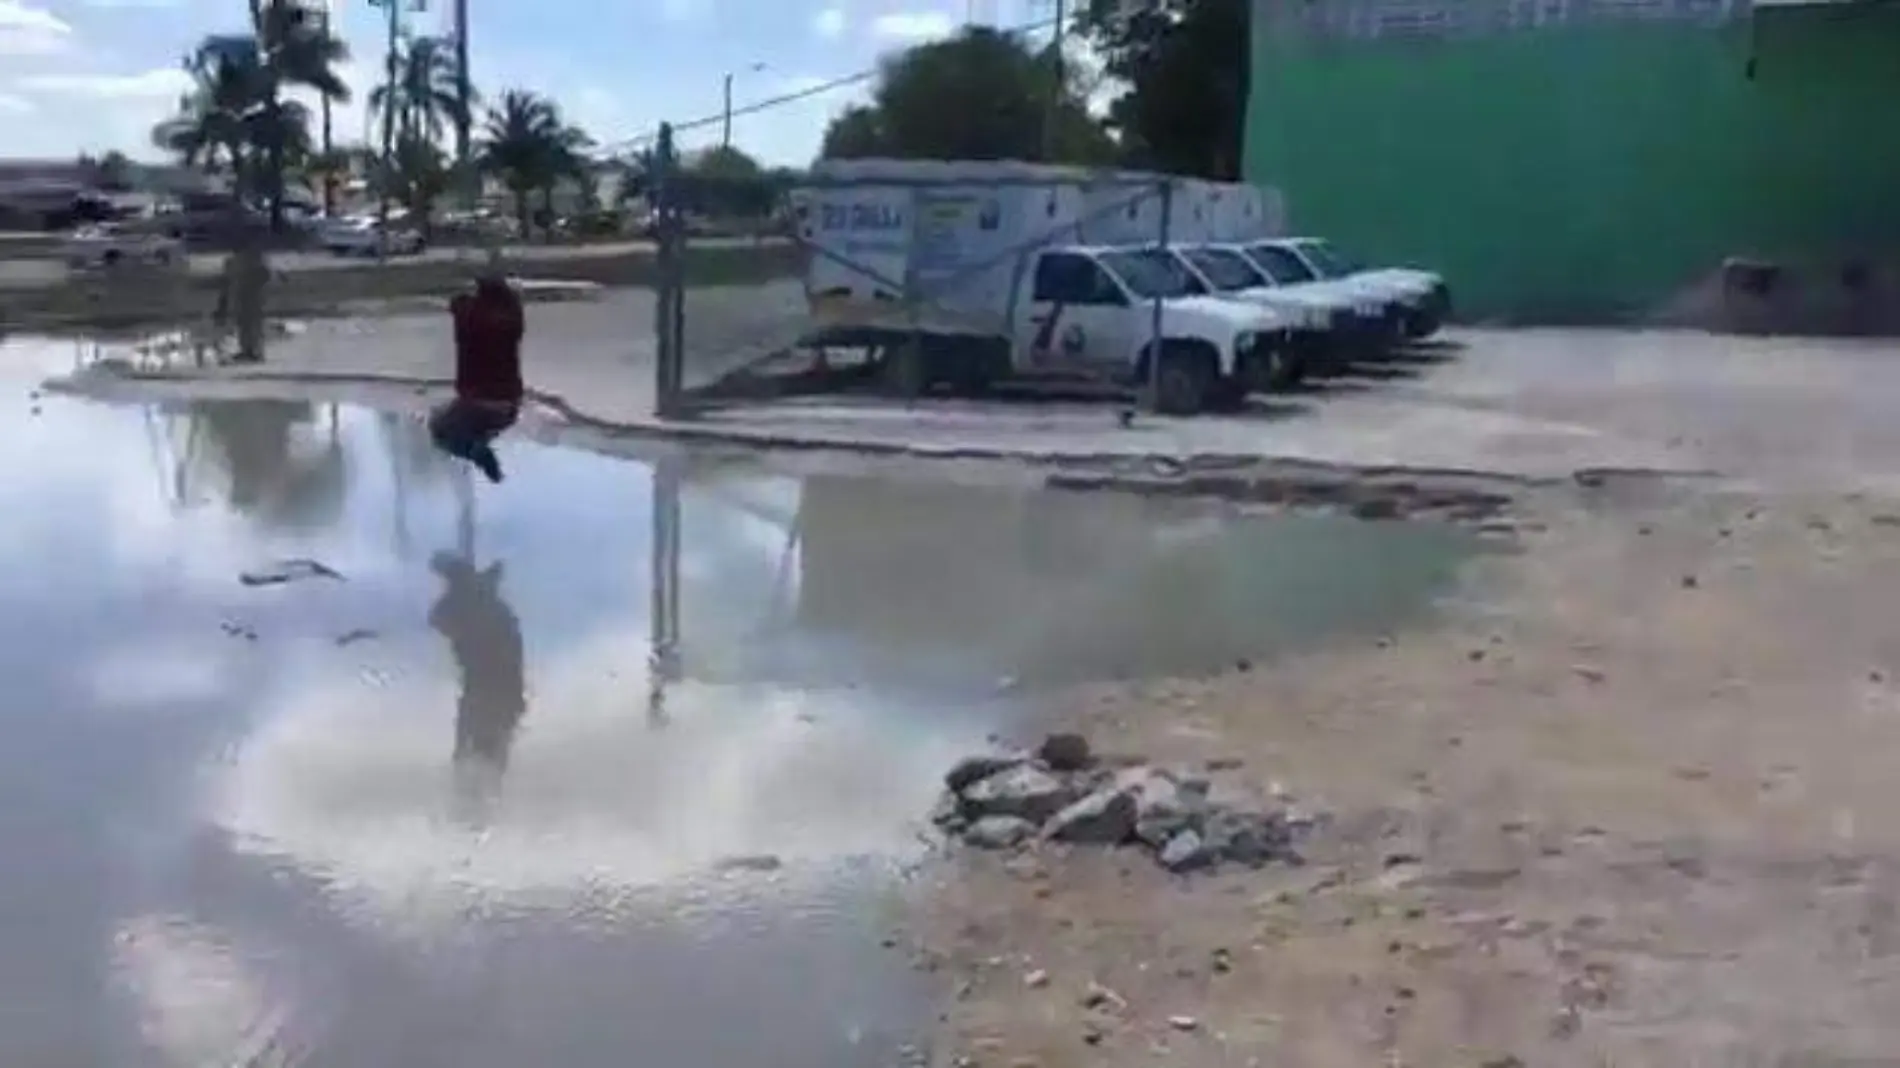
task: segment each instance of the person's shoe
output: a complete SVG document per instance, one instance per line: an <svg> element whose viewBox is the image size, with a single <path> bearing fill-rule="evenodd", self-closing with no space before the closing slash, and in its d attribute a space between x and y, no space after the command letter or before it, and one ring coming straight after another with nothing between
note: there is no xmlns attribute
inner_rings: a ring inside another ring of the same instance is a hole
<svg viewBox="0 0 1900 1068"><path fill-rule="evenodd" d="M485 449L480 451L470 459L492 483L497 484L502 483L504 475L496 455L492 450Z"/></svg>

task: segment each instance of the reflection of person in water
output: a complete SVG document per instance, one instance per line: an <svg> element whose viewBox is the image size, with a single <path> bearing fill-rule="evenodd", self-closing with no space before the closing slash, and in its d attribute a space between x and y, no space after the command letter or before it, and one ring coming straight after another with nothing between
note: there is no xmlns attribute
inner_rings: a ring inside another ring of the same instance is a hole
<svg viewBox="0 0 1900 1068"><path fill-rule="evenodd" d="M464 800L485 807L498 787L517 728L526 710L523 640L518 619L502 597L499 586L504 571L500 562L478 570L467 557L443 553L437 555L431 565L446 586L430 613L429 624L447 639L460 676L454 759L458 789Z"/></svg>

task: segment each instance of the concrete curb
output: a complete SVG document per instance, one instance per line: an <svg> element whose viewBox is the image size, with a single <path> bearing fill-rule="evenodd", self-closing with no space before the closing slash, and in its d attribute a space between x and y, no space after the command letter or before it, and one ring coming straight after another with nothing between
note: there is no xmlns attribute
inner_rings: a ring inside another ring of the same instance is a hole
<svg viewBox="0 0 1900 1068"><path fill-rule="evenodd" d="M1045 471L1048 485L1075 490L1121 490L1157 494L1274 502L1288 486L1304 487L1301 497L1338 497L1333 503L1353 504L1350 494L1334 492L1344 485L1383 486L1402 495L1460 490L1466 503L1475 500L1493 511L1511 494L1531 489L1566 488L1601 489L1612 483L1724 479L1719 472L1697 470L1583 468L1553 477L1476 469L1385 464L1357 465L1268 453L1130 451L1120 452L919 444L820 430L801 432L706 424L687 419L612 419L589 413L558 393L530 387L526 399L555 415L562 424L610 439L699 444L751 450L834 454L934 461L1002 462ZM120 365L100 364L46 383L47 391L110 400L109 392L86 380L92 376L117 385L161 387L188 393L195 387L230 384L268 387L392 387L419 392L450 389L449 379L414 376L258 370L204 374L187 371L146 371ZM1445 497L1438 504L1454 508L1460 501Z"/></svg>

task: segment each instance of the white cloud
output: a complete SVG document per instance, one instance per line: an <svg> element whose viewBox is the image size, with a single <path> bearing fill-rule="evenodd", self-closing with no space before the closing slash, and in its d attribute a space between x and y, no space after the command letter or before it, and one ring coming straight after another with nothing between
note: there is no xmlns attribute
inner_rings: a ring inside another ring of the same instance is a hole
<svg viewBox="0 0 1900 1068"><path fill-rule="evenodd" d="M190 77L179 68L157 68L134 74L50 74L27 76L16 81L18 87L32 93L106 100L171 100L190 88Z"/></svg>
<svg viewBox="0 0 1900 1068"><path fill-rule="evenodd" d="M836 38L842 35L846 27L846 17L842 8L832 7L820 11L814 19L813 28L815 33L824 38Z"/></svg>
<svg viewBox="0 0 1900 1068"><path fill-rule="evenodd" d="M73 34L71 25L49 10L31 6L18 0L0 0L0 56L16 57L58 54L70 46Z"/></svg>
<svg viewBox="0 0 1900 1068"><path fill-rule="evenodd" d="M22 96L6 93L0 93L0 113L11 114L26 114L35 110L33 103Z"/></svg>
<svg viewBox="0 0 1900 1068"><path fill-rule="evenodd" d="M674 686L667 703L675 717L662 732L628 711L627 694L645 691L639 670L625 667L626 642L644 640L643 624L611 628L535 665L533 697L505 768L454 767L453 683L419 678L372 688L354 682L287 685L222 770L211 799L213 815L244 851L293 861L351 902L376 906L383 919L453 917L467 901L543 900L666 883L705 872L726 857L771 853L793 865L905 851L911 839L902 815L929 807L935 775L985 729L979 721L893 716L878 701L843 691L769 693L690 682ZM467 827L462 819L486 810L485 826ZM690 794L692 804L667 803Z"/></svg>
<svg viewBox="0 0 1900 1068"><path fill-rule="evenodd" d="M956 26L949 15L939 11L916 11L912 12L894 12L878 16L872 23L872 32L876 37L906 41L921 41L949 35Z"/></svg>

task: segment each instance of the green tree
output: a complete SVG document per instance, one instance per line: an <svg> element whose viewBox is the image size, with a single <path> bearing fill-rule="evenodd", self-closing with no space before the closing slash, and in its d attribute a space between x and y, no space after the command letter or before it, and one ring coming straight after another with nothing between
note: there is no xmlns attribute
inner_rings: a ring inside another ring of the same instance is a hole
<svg viewBox="0 0 1900 1068"><path fill-rule="evenodd" d="M884 60L869 106L845 111L828 128L824 143L827 154L925 159L1042 160L1053 162L1102 163L1114 158L1115 146L1105 129L1089 113L1072 64L1061 64L1065 76L1059 79L1053 50L1033 51L1016 36L974 25L951 38L914 47Z"/></svg>
<svg viewBox="0 0 1900 1068"><path fill-rule="evenodd" d="M882 154L886 139L879 110L872 106L852 105L835 117L824 132L821 153L822 158L843 159L874 157Z"/></svg>
<svg viewBox="0 0 1900 1068"><path fill-rule="evenodd" d="M678 177L677 198L689 209L709 215L728 217L748 217L761 215L770 211L776 196L772 177L758 161L741 150L728 146L720 146L705 151L685 161Z"/></svg>
<svg viewBox="0 0 1900 1068"><path fill-rule="evenodd" d="M458 71L452 42L444 38L420 36L399 44L395 65L396 81L379 84L372 92L369 103L374 115L393 108L396 139L420 133L433 141L441 139L445 131L458 126L462 118Z"/></svg>
<svg viewBox="0 0 1900 1068"><path fill-rule="evenodd" d="M480 169L500 181L513 197L520 237L529 233L531 194L542 185L548 148L559 128L560 122L557 110L551 101L525 90L507 90L488 112L476 158Z"/></svg>
<svg viewBox="0 0 1900 1068"><path fill-rule="evenodd" d="M1251 58L1250 0L1156 0L1130 16L1121 14L1127 5L1116 0L1090 0L1084 12L1086 31L1106 58L1106 73L1129 86L1109 107L1109 124L1119 133L1126 161L1137 166L1222 180L1239 179Z"/></svg>
<svg viewBox="0 0 1900 1068"><path fill-rule="evenodd" d="M268 197L273 227L281 226L286 170L312 154L308 109L284 97L285 89L304 86L332 100L347 101L350 93L334 70L347 56L347 48L328 31L320 15L303 0L251 0L252 33L208 35L182 63L192 79L192 88L182 97L177 113L154 128L153 142L191 166L229 174L240 197Z"/></svg>
<svg viewBox="0 0 1900 1068"><path fill-rule="evenodd" d="M306 88L335 103L348 102L351 92L335 69L348 58L348 47L331 32L329 22L312 0L250 0L260 77L257 106L264 118L252 128L263 139L272 229L282 229L286 169L301 156L311 155L310 117L306 108L283 98L286 88Z"/></svg>
<svg viewBox="0 0 1900 1068"><path fill-rule="evenodd" d="M134 165L122 152L112 150L95 159L82 153L79 162L89 173L89 180L100 189L113 192L128 192L134 187L133 173Z"/></svg>
<svg viewBox="0 0 1900 1068"><path fill-rule="evenodd" d="M402 135L395 146L394 158L385 168L388 194L407 208L411 218L428 237L434 204L452 188L455 172L445 152L435 139L418 130L411 130Z"/></svg>
<svg viewBox="0 0 1900 1068"><path fill-rule="evenodd" d="M240 39L208 38L182 63L193 85L181 98L174 115L155 126L152 137L155 146L177 157L184 165L231 177L236 187L243 188L247 180L250 148L245 122L256 101L255 52Z"/></svg>
<svg viewBox="0 0 1900 1068"><path fill-rule="evenodd" d="M216 486L233 510L271 529L311 530L333 525L341 515L347 488L347 456L335 431L334 415L321 418L315 406L304 402L212 401L194 406L177 480L184 487L201 487L190 496Z"/></svg>
<svg viewBox="0 0 1900 1068"><path fill-rule="evenodd" d="M583 181L589 165L586 152L593 142L582 130L565 122L555 102L524 89L504 92L495 107L489 109L476 161L481 171L500 180L514 199L518 226L523 237L530 231L532 196L537 191L542 194L542 205L551 226L553 190L562 180Z"/></svg>

